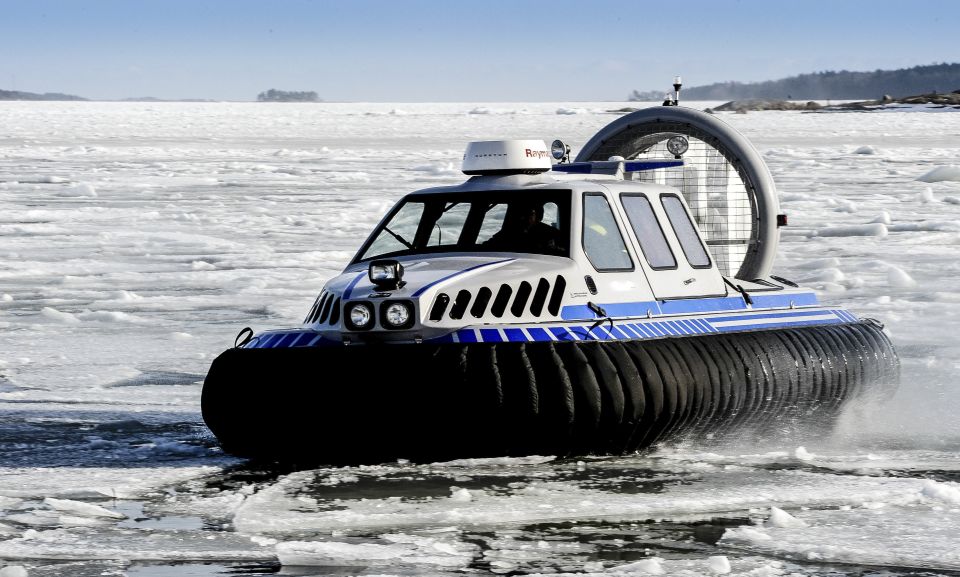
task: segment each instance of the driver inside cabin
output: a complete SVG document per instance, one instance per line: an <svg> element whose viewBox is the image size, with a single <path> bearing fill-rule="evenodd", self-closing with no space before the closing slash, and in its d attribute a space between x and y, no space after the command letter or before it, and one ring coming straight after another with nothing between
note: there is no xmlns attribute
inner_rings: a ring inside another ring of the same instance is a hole
<svg viewBox="0 0 960 577"><path fill-rule="evenodd" d="M560 242L561 234L558 229L543 222L544 212L544 204L529 203L511 205L508 209L503 222L502 228L490 238L482 243L485 248L508 252L517 252L560 255L564 253Z"/></svg>

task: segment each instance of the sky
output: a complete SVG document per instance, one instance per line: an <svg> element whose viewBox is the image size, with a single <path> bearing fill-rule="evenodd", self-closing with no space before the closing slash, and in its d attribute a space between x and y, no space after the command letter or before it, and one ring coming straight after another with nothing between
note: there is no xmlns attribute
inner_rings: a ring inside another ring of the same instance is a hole
<svg viewBox="0 0 960 577"><path fill-rule="evenodd" d="M664 2L591 0L546 2L487 0L481 3L452 0L0 0L0 89L75 94L96 100L148 96L169 99L253 100L266 89L315 91L326 101L430 102L435 101L622 101L634 90L668 90L674 76L681 74L687 87L727 81L752 82L827 70L871 70L960 61L960 1L928 0L913 5L903 0L805 0L729 0Z"/></svg>

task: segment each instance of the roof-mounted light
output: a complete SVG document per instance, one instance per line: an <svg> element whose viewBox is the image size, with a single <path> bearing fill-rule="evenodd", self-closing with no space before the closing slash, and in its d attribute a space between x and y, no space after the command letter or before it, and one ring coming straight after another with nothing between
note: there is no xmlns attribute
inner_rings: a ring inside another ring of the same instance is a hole
<svg viewBox="0 0 960 577"><path fill-rule="evenodd" d="M676 159L680 159L684 153L686 153L689 148L689 142L687 138L681 135L675 135L668 139L666 143L666 148Z"/></svg>
<svg viewBox="0 0 960 577"><path fill-rule="evenodd" d="M570 146L558 139L553 141L551 148L551 156L560 163L565 163L569 161L570 151L571 151Z"/></svg>

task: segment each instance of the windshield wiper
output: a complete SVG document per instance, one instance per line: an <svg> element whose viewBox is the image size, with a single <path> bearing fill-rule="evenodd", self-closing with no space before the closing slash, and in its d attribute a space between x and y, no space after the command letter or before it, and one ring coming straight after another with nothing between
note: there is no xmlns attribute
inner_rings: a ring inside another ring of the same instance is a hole
<svg viewBox="0 0 960 577"><path fill-rule="evenodd" d="M383 229L391 235L398 241L404 245L409 249L414 249L413 244L409 242L405 239L388 228L388 227L384 226Z"/></svg>

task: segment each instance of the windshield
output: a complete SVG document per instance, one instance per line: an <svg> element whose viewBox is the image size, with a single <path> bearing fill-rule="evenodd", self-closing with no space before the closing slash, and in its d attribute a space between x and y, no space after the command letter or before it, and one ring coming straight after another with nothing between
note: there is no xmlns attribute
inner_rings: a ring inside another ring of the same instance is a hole
<svg viewBox="0 0 960 577"><path fill-rule="evenodd" d="M570 191L541 190L537 191L515 191L410 195L391 211L386 221L370 237L360 251L356 261L412 254L443 252L515 252L569 256L569 235Z"/></svg>

